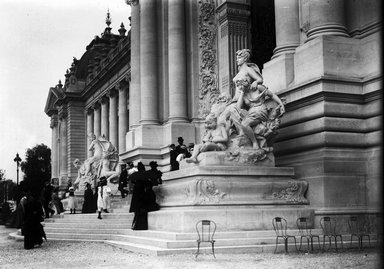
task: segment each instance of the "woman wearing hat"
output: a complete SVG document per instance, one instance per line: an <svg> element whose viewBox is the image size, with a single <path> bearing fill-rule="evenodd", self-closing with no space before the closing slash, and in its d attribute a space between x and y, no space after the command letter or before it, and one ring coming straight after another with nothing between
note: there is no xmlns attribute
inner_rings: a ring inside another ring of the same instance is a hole
<svg viewBox="0 0 384 269"><path fill-rule="evenodd" d="M73 186L69 187L69 194L68 203L68 207L70 210L70 214L75 214L76 212L77 203L76 198L74 193L75 191Z"/></svg>

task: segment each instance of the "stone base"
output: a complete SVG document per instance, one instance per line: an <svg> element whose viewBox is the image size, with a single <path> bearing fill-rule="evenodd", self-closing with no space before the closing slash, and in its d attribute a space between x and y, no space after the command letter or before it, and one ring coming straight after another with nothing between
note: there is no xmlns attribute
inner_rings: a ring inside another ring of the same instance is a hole
<svg viewBox="0 0 384 269"><path fill-rule="evenodd" d="M154 188L159 203L161 207L209 206L226 205L224 206L243 205L287 205L308 204L307 200L304 196L307 190L308 185L306 181L300 181L292 179L294 172L292 168L263 167L243 166L245 167L233 166L195 166L170 172L163 175L163 185Z"/></svg>
<svg viewBox="0 0 384 269"><path fill-rule="evenodd" d="M171 209L163 208L159 211L148 213L148 224L150 230L157 230L175 232L196 232L195 226L197 221L204 219L212 220L216 223L218 232L235 231L273 230L272 219L277 216L285 218L287 221L289 229L297 229L296 224L296 219L300 217L308 217L313 223L314 217L314 210L301 206L253 206L249 207L245 206L234 206L230 207L217 207L213 208L201 207L186 208L180 209L175 208Z"/></svg>
<svg viewBox="0 0 384 269"><path fill-rule="evenodd" d="M305 197L308 185L306 181L293 180L294 169L284 167L225 165L227 161L222 158L225 152L211 152L204 155L199 164L183 164L181 170L169 172L163 175L163 184L154 188L161 210L149 213L148 217L149 229L178 232L194 232L196 221L203 219L209 219L215 221L221 231L266 230L273 229L271 221L274 217L279 216L286 218L291 228L295 228L297 218L303 216L313 219L315 212L307 207L308 201ZM216 166L211 165L216 162Z"/></svg>

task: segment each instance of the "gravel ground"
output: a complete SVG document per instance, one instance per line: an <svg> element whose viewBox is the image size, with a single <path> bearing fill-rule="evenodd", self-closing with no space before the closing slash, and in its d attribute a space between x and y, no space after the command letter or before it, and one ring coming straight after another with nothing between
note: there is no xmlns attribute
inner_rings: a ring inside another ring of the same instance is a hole
<svg viewBox="0 0 384 269"><path fill-rule="evenodd" d="M356 250L339 253L331 252L326 253L304 254L274 254L270 253L252 254L216 254L216 259L211 255L207 254L199 255L196 261L194 255L175 255L155 257L132 252L114 247L106 244L85 242L64 242L50 241L44 242L41 247L30 250L24 250L23 246L23 242L19 242L9 239L3 234L0 238L0 268L5 269L27 268L30 269L34 268L38 269L45 268L80 268L84 269L89 268L165 268L169 269L178 268L188 269L193 268L226 268L230 269L265 268L357 268L365 269L372 268L381 268L382 253L374 249L366 250L360 252Z"/></svg>

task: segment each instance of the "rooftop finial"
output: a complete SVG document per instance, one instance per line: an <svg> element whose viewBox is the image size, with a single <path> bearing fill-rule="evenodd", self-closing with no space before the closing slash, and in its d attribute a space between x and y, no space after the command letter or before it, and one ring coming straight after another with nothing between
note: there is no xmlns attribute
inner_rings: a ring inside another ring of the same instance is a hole
<svg viewBox="0 0 384 269"><path fill-rule="evenodd" d="M111 21L109 9L108 9L107 13L106 22L107 26L109 27L111 23Z"/></svg>

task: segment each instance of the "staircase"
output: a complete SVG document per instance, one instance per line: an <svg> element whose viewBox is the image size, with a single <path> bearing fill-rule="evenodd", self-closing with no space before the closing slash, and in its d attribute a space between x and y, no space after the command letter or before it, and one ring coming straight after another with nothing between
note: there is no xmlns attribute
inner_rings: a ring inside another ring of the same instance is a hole
<svg viewBox="0 0 384 269"><path fill-rule="evenodd" d="M130 197L123 200L113 200L111 213L102 213L103 220L99 220L96 213L88 214L66 214L54 217L46 220L44 229L46 233L48 240L86 241L101 242L131 251L143 253L155 256L186 253L191 254L197 251L196 233L179 233L153 230L139 231L134 231L130 229L133 218L133 214L129 213L129 205ZM276 238L274 230L219 232L219 226L215 236L215 253L244 253L273 252L275 249ZM211 253L211 244L201 245L201 253ZM24 240L19 231L9 235L16 240ZM345 247L350 247L350 238L346 234L343 238ZM284 252L284 244L280 238L277 252ZM295 247L293 242L290 238L289 251L294 251ZM289 234L298 235L298 230L290 230ZM313 234L321 234L320 229L314 229ZM317 241L314 244L315 250L319 249ZM306 250L306 240L303 244L302 250ZM371 245L375 246L375 241L371 239ZM363 241L364 246L368 246L368 242ZM353 242L353 246L357 247L357 242ZM297 237L298 246L301 238Z"/></svg>

